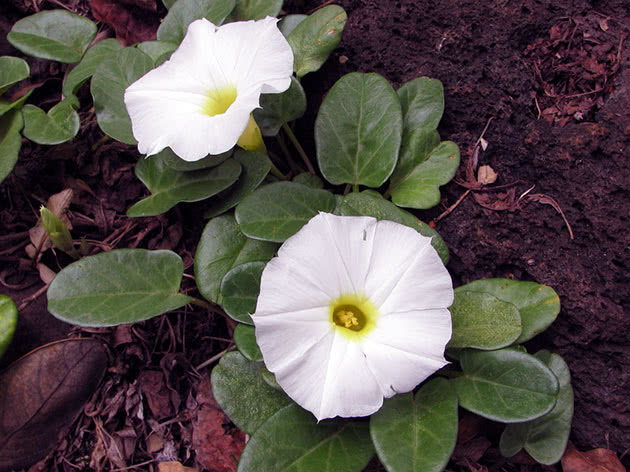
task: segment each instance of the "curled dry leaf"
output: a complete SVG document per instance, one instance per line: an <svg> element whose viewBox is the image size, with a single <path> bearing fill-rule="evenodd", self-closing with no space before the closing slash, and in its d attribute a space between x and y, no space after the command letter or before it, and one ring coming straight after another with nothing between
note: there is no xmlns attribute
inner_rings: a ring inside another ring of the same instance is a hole
<svg viewBox="0 0 630 472"><path fill-rule="evenodd" d="M477 180L480 184L484 185L488 185L494 183L497 179L497 175L491 166L487 165L483 165L479 167Z"/></svg>
<svg viewBox="0 0 630 472"><path fill-rule="evenodd" d="M38 258L46 250L52 247L52 243L48 237L46 231L42 225L41 220L39 218L37 224L29 230L29 237L31 244L27 245L25 250L32 259ZM72 226L66 214L66 212L74 196L73 189L65 189L60 192L51 196L47 201L46 208L58 217L71 230Z"/></svg>
<svg viewBox="0 0 630 472"><path fill-rule="evenodd" d="M15 362L0 374L0 470L8 470L25 468L46 456L59 440L60 431L69 426L83 409L83 405L91 396L103 377L107 366L107 357L105 349L100 342L86 339L70 339L49 344L35 350Z"/></svg>
<svg viewBox="0 0 630 472"><path fill-rule="evenodd" d="M191 467L187 467L179 462L175 461L169 461L165 462L158 463L158 472L198 472L199 469Z"/></svg>
<svg viewBox="0 0 630 472"><path fill-rule="evenodd" d="M564 472L626 472L625 468L614 452L608 449L600 448L584 452L578 451L570 441L564 455L561 460L562 468Z"/></svg>

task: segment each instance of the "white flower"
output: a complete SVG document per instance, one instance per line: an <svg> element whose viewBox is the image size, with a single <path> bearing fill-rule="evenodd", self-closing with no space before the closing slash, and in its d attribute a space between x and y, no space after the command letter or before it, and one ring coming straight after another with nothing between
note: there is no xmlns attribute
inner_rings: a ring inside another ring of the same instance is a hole
<svg viewBox="0 0 630 472"><path fill-rule="evenodd" d="M245 130L253 110L259 107L260 93L281 93L290 87L293 64L293 56L291 48L276 26L277 19L268 17L262 20L230 23L218 28L206 19L196 20L189 25L187 33L180 46L165 63L149 72L126 89L124 99L132 124L132 130L140 152L149 155L156 154L168 146L181 158L187 161L199 160L209 154L219 154L232 148Z"/></svg>
<svg viewBox="0 0 630 472"><path fill-rule="evenodd" d="M252 316L256 337L268 369L275 373L277 381L290 397L320 420L337 416L347 417L371 415L382 406L383 399L410 390L447 363L443 354L452 330L449 308L453 301L452 280L429 239L409 227L388 221L378 221L370 217L343 217L321 212L283 244L276 257L269 262L263 271L256 311Z"/></svg>

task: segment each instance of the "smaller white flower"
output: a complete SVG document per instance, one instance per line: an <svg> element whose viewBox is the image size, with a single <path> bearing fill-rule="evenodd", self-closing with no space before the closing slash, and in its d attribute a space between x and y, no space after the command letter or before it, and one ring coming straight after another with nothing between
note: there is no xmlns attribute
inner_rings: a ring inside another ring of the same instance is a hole
<svg viewBox="0 0 630 472"><path fill-rule="evenodd" d="M263 271L256 311L252 316L257 341L268 369L274 373L279 384L290 397L320 420L337 416L347 417L371 415L382 406L383 399L412 389L447 363L443 353L453 331L448 307L454 302L451 278L429 239L408 227L389 221L378 221L370 217L344 217L321 213L312 219L297 233L285 242Z"/></svg>
<svg viewBox="0 0 630 472"><path fill-rule="evenodd" d="M262 20L231 23L218 27L205 19L196 20L189 25L187 33L180 46L164 64L150 71L126 89L124 100L132 125L132 130L140 152L151 156L168 147L181 158L187 161L199 160L209 154L219 154L229 150L236 144L248 125L251 112L259 106L260 93L281 93L290 87L293 64L293 54L290 46L276 25L277 19L268 17Z"/></svg>

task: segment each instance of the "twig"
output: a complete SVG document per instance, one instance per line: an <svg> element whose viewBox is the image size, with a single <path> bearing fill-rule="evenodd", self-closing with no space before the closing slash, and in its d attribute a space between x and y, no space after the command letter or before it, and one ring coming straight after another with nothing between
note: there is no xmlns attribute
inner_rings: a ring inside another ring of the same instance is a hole
<svg viewBox="0 0 630 472"><path fill-rule="evenodd" d="M21 305L18 308L18 312L20 312L36 299L44 293L45 293L48 287L48 283L31 295L23 300Z"/></svg>
<svg viewBox="0 0 630 472"><path fill-rule="evenodd" d="M286 123L282 123L282 128L285 132L289 138L289 139L295 147L300 155L308 170L311 174L316 175L315 171L309 159L297 138L291 129Z"/></svg>
<svg viewBox="0 0 630 472"><path fill-rule="evenodd" d="M219 353L203 362L194 368L194 370L198 371L219 360L220 359L228 352L235 349L235 345L232 345L227 348Z"/></svg>
<svg viewBox="0 0 630 472"><path fill-rule="evenodd" d="M460 205L465 198L471 193L471 189L467 189L461 197L452 205L448 208L441 214L433 220L430 224L432 226L451 213L456 207Z"/></svg>

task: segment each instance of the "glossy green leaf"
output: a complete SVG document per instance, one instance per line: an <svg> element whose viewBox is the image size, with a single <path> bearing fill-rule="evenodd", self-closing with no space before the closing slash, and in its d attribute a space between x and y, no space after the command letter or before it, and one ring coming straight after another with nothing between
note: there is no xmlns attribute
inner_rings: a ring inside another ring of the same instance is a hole
<svg viewBox="0 0 630 472"><path fill-rule="evenodd" d="M263 357L259 347L257 344L255 336L255 327L248 325L239 323L234 330L233 339L234 337L234 342L241 354L247 359L251 361L262 361Z"/></svg>
<svg viewBox="0 0 630 472"><path fill-rule="evenodd" d="M448 344L448 348L463 348L467 347L485 350L493 350L508 346L520 336L522 328L520 315L517 307L511 303L503 301L488 293L468 291L463 291L456 289L454 303L450 308L452 319L452 337Z"/></svg>
<svg viewBox="0 0 630 472"><path fill-rule="evenodd" d="M205 199L220 192L236 182L241 171L241 166L233 159L226 161L217 167L187 172L181 172L168 168L161 160L152 158L138 160L135 171L136 176L140 179L151 192L150 196L136 203L126 212L129 217L139 217L159 215L167 211L180 202L193 202Z"/></svg>
<svg viewBox="0 0 630 472"><path fill-rule="evenodd" d="M282 387L279 385L274 374L264 367L262 367L260 372L263 379L269 386L276 390L283 391Z"/></svg>
<svg viewBox="0 0 630 472"><path fill-rule="evenodd" d="M279 131L283 124L298 119L304 114L307 104L306 96L303 89L298 80L292 77L290 87L285 92L278 94L263 94L260 98L260 107L254 111L254 118L264 136L275 136Z"/></svg>
<svg viewBox="0 0 630 472"><path fill-rule="evenodd" d="M0 295L0 358L5 353L12 340L17 324L17 319L18 313L17 308L11 298L5 295Z"/></svg>
<svg viewBox="0 0 630 472"><path fill-rule="evenodd" d="M325 179L336 185L345 183L378 187L386 181L394 169L398 156L402 132L402 118L400 106L396 93L385 78L377 74L350 73L344 76L336 82L323 101L318 113L315 124L315 139L318 163Z"/></svg>
<svg viewBox="0 0 630 472"><path fill-rule="evenodd" d="M236 0L236 4L234 10L230 16L231 21L238 21L264 19L267 16L276 17L279 13L283 4L283 0Z"/></svg>
<svg viewBox="0 0 630 472"><path fill-rule="evenodd" d="M28 77L30 73L30 69L27 62L20 58L9 56L0 56L0 94L4 93L9 88L16 83Z"/></svg>
<svg viewBox="0 0 630 472"><path fill-rule="evenodd" d="M96 70L103 60L119 51L122 47L119 41L113 38L108 38L93 45L87 51L79 64L72 68L65 78L63 84L63 93L64 97L69 97L76 94L78 90L89 78L93 76Z"/></svg>
<svg viewBox="0 0 630 472"><path fill-rule="evenodd" d="M457 395L446 379L436 378L427 383L414 395L410 393L397 395L390 399L385 400L383 407L370 418L370 431L379 459L389 472L441 472L448 462L455 446L458 427Z"/></svg>
<svg viewBox="0 0 630 472"><path fill-rule="evenodd" d="M136 47L151 58L156 66L160 64L170 57L170 55L178 48L178 44L170 41L153 40L149 41L145 41L137 44Z"/></svg>
<svg viewBox="0 0 630 472"><path fill-rule="evenodd" d="M430 154L440 143L440 137L436 130L423 128L419 128L410 132L404 130L399 157L396 167L390 179L390 188L394 188L410 175L416 167L427 160Z"/></svg>
<svg viewBox="0 0 630 472"><path fill-rule="evenodd" d="M324 185L323 181L316 175L312 174L309 172L303 172L297 175L291 180L296 183L297 183L316 189L323 189Z"/></svg>
<svg viewBox="0 0 630 472"><path fill-rule="evenodd" d="M171 149L167 147L159 153L155 155L156 159L162 160L167 167L176 171L190 171L210 168L211 167L216 167L233 155L233 151L231 150L222 154L210 155L196 161L186 161L177 156Z"/></svg>
<svg viewBox="0 0 630 472"><path fill-rule="evenodd" d="M427 224L421 221L409 212L404 211L382 197L378 192L367 190L359 193L354 192L344 196L336 195L337 204L334 213L343 216L371 216L379 220L390 220L410 227L416 230L424 236L432 238L431 244L438 253L445 264L449 261L449 251L442 237L432 228Z"/></svg>
<svg viewBox="0 0 630 472"><path fill-rule="evenodd" d="M374 454L374 448L369 436L368 424L364 422L354 422L342 420L326 420L318 423L311 413L302 409L294 403L281 409L260 426L248 442L242 454L238 468L238 472L295 472L306 471L329 472L360 472L367 464Z"/></svg>
<svg viewBox="0 0 630 472"><path fill-rule="evenodd" d="M247 360L239 352L226 353L212 372L211 378L213 395L222 409L237 426L248 434L252 434L268 419L281 409L291 403L290 399L282 392L272 388L261 378L262 363Z"/></svg>
<svg viewBox="0 0 630 472"><path fill-rule="evenodd" d="M168 41L178 44L182 41L187 31L189 24L198 19L205 18L216 25L221 25L226 18L234 8L235 4L235 0L178 0L173 4L168 13L157 30L157 39L163 41Z"/></svg>
<svg viewBox="0 0 630 472"><path fill-rule="evenodd" d="M555 320L560 310L560 301L556 292L550 287L532 282L527 282L501 278L477 280L461 287L457 290L464 291L488 292L501 300L514 304L519 309L522 322L522 333L514 344L519 344L527 341L547 329L550 324Z"/></svg>
<svg viewBox="0 0 630 472"><path fill-rule="evenodd" d="M18 159L21 146L22 138L20 132L23 126L23 122L22 113L18 110L13 110L0 117L0 183L11 173Z"/></svg>
<svg viewBox="0 0 630 472"><path fill-rule="evenodd" d="M278 23L278 27L282 34L286 37L295 29L295 27L305 19L308 18L308 15L300 14L291 14L283 17Z"/></svg>
<svg viewBox="0 0 630 472"><path fill-rule="evenodd" d="M65 63L76 63L80 61L88 46L96 34L97 28L95 23L88 19L65 10L58 9L56 10L46 10L22 19L15 23L7 36L7 40L16 48L26 54L42 59L47 59Z"/></svg>
<svg viewBox="0 0 630 472"><path fill-rule="evenodd" d="M444 108L444 97L442 84L439 80L426 77L418 77L402 85L397 91L401 104L405 126L405 129L411 131L418 128L423 128L435 130L440 122Z"/></svg>
<svg viewBox="0 0 630 472"><path fill-rule="evenodd" d="M14 109L19 111L26 100L27 100L34 90L35 89L30 89L23 95L19 98L11 102L0 98L0 116L5 114Z"/></svg>
<svg viewBox="0 0 630 472"><path fill-rule="evenodd" d="M260 291L260 281L266 262L250 262L239 265L230 270L224 277L221 284L222 307L227 314L235 320L246 324L253 325L250 315L255 312L257 299Z"/></svg>
<svg viewBox="0 0 630 472"><path fill-rule="evenodd" d="M179 293L184 266L182 260L177 254L166 250L150 251L142 249L120 249L84 258L71 264L58 273L48 289L48 310L58 318L71 324L100 327L131 323L147 319L180 307L190 302L190 297Z"/></svg>
<svg viewBox="0 0 630 472"><path fill-rule="evenodd" d="M255 261L266 262L272 258L277 249L278 245L271 243L247 238L240 230L233 216L228 214L210 220L204 229L196 251L194 265L196 282L200 292L207 300L217 303L220 299L220 286L225 275L233 268L239 265Z"/></svg>
<svg viewBox="0 0 630 472"><path fill-rule="evenodd" d="M162 0L163 5L168 9L170 9L174 4L177 0Z"/></svg>
<svg viewBox="0 0 630 472"><path fill-rule="evenodd" d="M396 205L409 208L424 209L431 208L439 203L440 197L439 187L447 183L454 177L460 162L460 154L458 146L452 141L444 141L432 150L426 159L419 164L401 181L390 188L392 200Z"/></svg>
<svg viewBox="0 0 630 472"><path fill-rule="evenodd" d="M237 182L228 189L213 199L211 205L203 217L210 218L221 214L235 206L260 185L271 169L271 162L265 153L246 151L242 149L238 149L234 154L234 159L241 164L242 171Z"/></svg>
<svg viewBox="0 0 630 472"><path fill-rule="evenodd" d="M319 212L331 212L335 206L335 199L332 193L324 190L313 189L293 182L277 182L258 188L237 206L235 216L243 233L252 238L278 242L282 242L297 232L307 222Z"/></svg>
<svg viewBox="0 0 630 472"><path fill-rule="evenodd" d="M545 363L554 373L558 379L560 387L556 404L552 410L541 418L528 422L507 425L501 437L500 444L501 453L508 458L520 451L523 447L531 457L541 464L550 465L560 461L566 448L570 432L573 413L573 392L570 380L570 372L568 366L561 356L545 351L539 351L535 356Z"/></svg>
<svg viewBox="0 0 630 472"><path fill-rule="evenodd" d="M302 78L306 73L317 71L323 64L339 43L347 20L347 15L342 7L335 5L329 5L318 10L298 23L288 35L287 39L294 53L294 70L298 78Z"/></svg>
<svg viewBox="0 0 630 472"><path fill-rule="evenodd" d="M24 125L23 136L39 144L50 145L60 144L74 138L78 132L80 125L80 120L78 114L73 108L72 103L69 99L65 99L52 108L46 113L41 109L33 105L25 105L23 109Z"/></svg>
<svg viewBox="0 0 630 472"><path fill-rule="evenodd" d="M452 380L457 392L460 406L486 418L507 423L521 422L538 418L550 411L555 405L558 388L558 380L551 370L539 359L517 349L507 348L495 351L485 351L465 350L461 352L460 361L464 374Z"/></svg>
<svg viewBox="0 0 630 472"><path fill-rule="evenodd" d="M127 144L136 144L137 142L133 136L130 119L124 104L124 93L126 88L150 70L154 66L151 58L135 47L128 47L106 57L97 68L91 80L91 91L98 123L104 133L117 140Z"/></svg>

